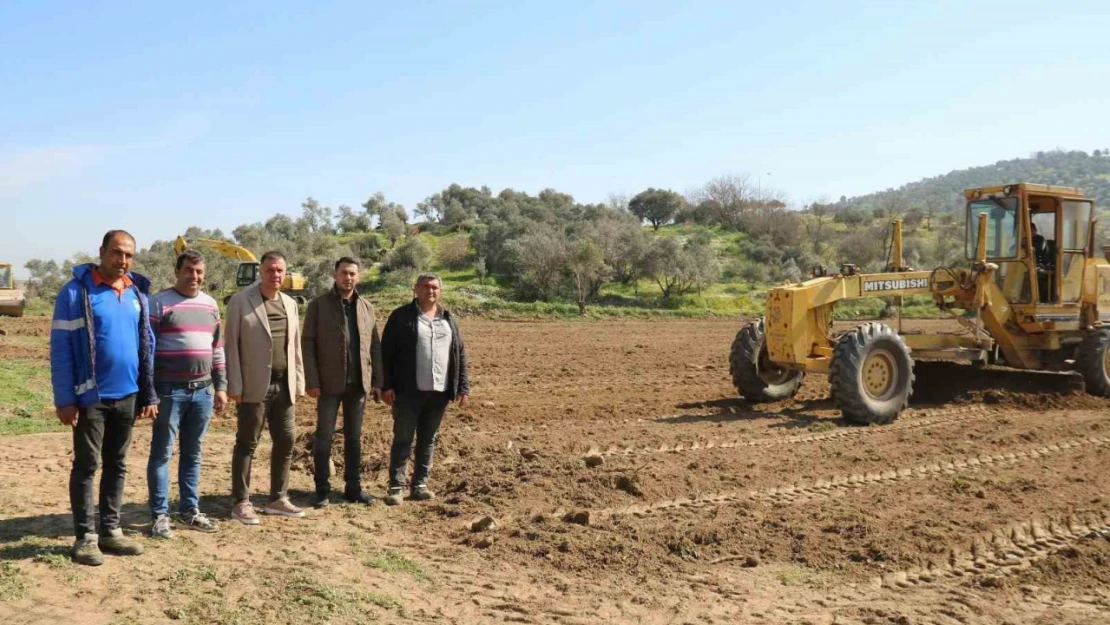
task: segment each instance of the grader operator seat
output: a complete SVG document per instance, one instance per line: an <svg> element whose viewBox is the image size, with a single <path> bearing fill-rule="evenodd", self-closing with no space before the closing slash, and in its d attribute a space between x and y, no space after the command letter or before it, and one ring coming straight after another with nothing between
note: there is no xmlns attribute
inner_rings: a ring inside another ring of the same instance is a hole
<svg viewBox="0 0 1110 625"><path fill-rule="evenodd" d="M1091 202L1074 200L1057 197L1030 195L1028 204L1030 222L1032 259L1038 278L1038 303L1049 305L1078 304L1081 298L1083 275L1083 268L1090 253L1089 242L1092 213Z"/></svg>
<svg viewBox="0 0 1110 625"><path fill-rule="evenodd" d="M1056 302L1056 295L1054 286L1056 247L1054 239L1047 239L1040 233L1035 217L1031 223L1033 257L1035 262L1038 287L1038 302ZM1046 230L1051 233L1054 229L1054 219L1046 225Z"/></svg>

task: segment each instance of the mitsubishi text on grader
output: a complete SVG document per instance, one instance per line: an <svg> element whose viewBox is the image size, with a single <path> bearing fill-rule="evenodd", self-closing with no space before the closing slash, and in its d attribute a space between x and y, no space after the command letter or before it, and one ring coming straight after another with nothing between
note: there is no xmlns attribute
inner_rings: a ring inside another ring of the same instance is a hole
<svg viewBox="0 0 1110 625"><path fill-rule="evenodd" d="M890 424L908 404L913 388L915 359L999 364L1025 370L1075 371L1082 376L1087 392L1110 398L1110 261L1096 256L1094 204L1075 188L1026 183L965 190L967 214L966 249L971 268L940 267L916 271L903 263L901 221L894 221L890 263L885 273L863 274L853 265L843 265L839 275L820 275L800 283L774 288L768 293L765 316L741 328L730 352L730 374L741 396L756 402L778 401L795 395L806 373L828 374L833 401L848 420L869 424ZM832 330L832 309L838 301L874 297L900 297L912 295L931 296L940 310L966 312L954 315L964 329L953 333L901 333L883 322L868 322L835 336Z"/></svg>

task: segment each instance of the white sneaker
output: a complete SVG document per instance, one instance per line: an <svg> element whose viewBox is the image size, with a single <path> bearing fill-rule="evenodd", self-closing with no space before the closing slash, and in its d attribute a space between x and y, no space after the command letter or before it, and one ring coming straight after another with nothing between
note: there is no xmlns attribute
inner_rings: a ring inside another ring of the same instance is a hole
<svg viewBox="0 0 1110 625"><path fill-rule="evenodd" d="M263 512L267 514L283 516L293 518L301 518L305 517L305 512L300 508L292 504L287 497L269 502L265 507Z"/></svg>
<svg viewBox="0 0 1110 625"><path fill-rule="evenodd" d="M152 528L150 532L150 535L155 538L169 539L173 538L172 522L169 516L165 514L159 514L155 520Z"/></svg>

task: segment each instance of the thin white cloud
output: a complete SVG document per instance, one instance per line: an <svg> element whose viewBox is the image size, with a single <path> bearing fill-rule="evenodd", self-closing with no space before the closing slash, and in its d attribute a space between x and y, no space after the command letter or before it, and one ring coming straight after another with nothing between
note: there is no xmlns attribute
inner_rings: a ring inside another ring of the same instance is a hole
<svg viewBox="0 0 1110 625"><path fill-rule="evenodd" d="M6 155L0 154L0 198L10 198L50 180L79 173L83 168L100 160L106 154L113 149L109 146L91 146L50 146L26 149Z"/></svg>
<svg viewBox="0 0 1110 625"><path fill-rule="evenodd" d="M188 113L178 117L157 132L133 142L109 144L39 146L0 154L0 198L13 198L53 180L79 174L87 167L98 165L108 158L139 151L172 149L192 143L208 132L211 126L207 117L198 113Z"/></svg>

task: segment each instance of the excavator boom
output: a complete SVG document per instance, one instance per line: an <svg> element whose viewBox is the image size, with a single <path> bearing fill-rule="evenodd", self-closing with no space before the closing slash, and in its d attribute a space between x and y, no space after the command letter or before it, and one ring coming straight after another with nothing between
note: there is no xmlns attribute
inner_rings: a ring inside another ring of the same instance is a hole
<svg viewBox="0 0 1110 625"><path fill-rule="evenodd" d="M210 239L201 238L194 239L194 243L198 243L206 245L219 253L223 256L237 260L240 262L247 262L258 263L257 257L249 250L243 247L226 241ZM183 237L179 236L175 239L174 249L177 254L183 253L188 247L188 243Z"/></svg>

